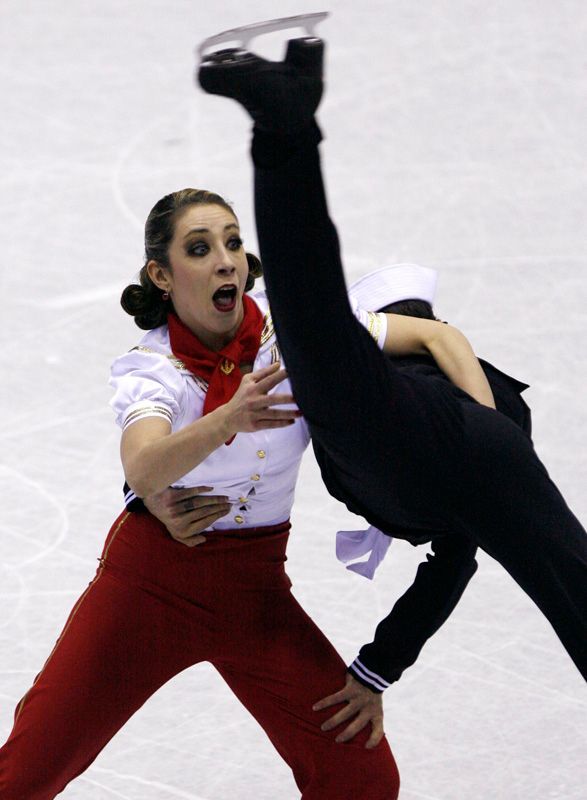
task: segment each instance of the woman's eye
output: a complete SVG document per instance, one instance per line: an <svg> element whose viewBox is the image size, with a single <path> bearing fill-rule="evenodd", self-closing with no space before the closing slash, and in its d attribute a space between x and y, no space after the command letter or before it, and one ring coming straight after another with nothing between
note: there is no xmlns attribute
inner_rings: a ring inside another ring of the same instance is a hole
<svg viewBox="0 0 587 800"><path fill-rule="evenodd" d="M232 250L238 250L243 246L243 242L241 238L239 237L233 237L229 240L228 245L228 247Z"/></svg>
<svg viewBox="0 0 587 800"><path fill-rule="evenodd" d="M189 246L188 251L189 255L203 256L207 254L209 249L207 244L203 242L197 242Z"/></svg>

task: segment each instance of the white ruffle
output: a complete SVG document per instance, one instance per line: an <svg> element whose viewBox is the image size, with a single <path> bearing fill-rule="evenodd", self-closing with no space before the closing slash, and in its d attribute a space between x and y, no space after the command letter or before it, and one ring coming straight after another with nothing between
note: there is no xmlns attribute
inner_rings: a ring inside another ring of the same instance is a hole
<svg viewBox="0 0 587 800"><path fill-rule="evenodd" d="M377 568L385 556L393 538L385 534L373 526L365 530L338 531L336 537L336 555L338 560L347 565L346 568L371 580ZM366 561L355 561L368 553L370 554ZM356 562L350 564L351 560Z"/></svg>

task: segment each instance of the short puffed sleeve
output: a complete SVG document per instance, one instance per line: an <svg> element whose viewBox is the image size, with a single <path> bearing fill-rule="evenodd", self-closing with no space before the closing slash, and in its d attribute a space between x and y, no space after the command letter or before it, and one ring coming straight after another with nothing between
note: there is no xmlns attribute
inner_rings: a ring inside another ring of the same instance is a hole
<svg viewBox="0 0 587 800"><path fill-rule="evenodd" d="M166 355L136 348L116 359L112 365L109 383L114 389L115 393L110 404L116 415L116 422L123 430L136 421L152 416L164 418L172 425L181 413L185 391L185 384L182 375Z"/></svg>
<svg viewBox="0 0 587 800"><path fill-rule="evenodd" d="M380 349L383 349L386 337L387 329L387 318L385 313L368 311L360 307L357 300L353 297L349 295L349 299L353 313L359 322L364 326L375 341Z"/></svg>

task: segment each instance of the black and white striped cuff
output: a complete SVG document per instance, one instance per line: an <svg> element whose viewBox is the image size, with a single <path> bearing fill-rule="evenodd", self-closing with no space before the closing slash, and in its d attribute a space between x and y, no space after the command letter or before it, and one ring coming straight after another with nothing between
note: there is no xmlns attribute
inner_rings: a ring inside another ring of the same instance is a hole
<svg viewBox="0 0 587 800"><path fill-rule="evenodd" d="M125 506L127 511L136 512L147 510L144 505L142 499L138 498L134 492L125 481L123 489Z"/></svg>
<svg viewBox="0 0 587 800"><path fill-rule="evenodd" d="M349 672L362 684L366 686L373 691L377 693L381 693L392 684L371 670L369 670L357 657L348 668Z"/></svg>

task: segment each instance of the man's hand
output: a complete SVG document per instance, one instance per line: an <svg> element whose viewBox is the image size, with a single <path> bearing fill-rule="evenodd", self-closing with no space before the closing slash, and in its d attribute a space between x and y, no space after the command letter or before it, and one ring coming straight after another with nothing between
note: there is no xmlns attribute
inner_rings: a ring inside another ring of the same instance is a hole
<svg viewBox="0 0 587 800"><path fill-rule="evenodd" d="M365 746L368 750L376 747L384 736L383 719L382 694L374 693L354 679L351 675L347 674L345 688L340 691L321 700L313 706L313 710L318 711L346 701L347 705L334 715L321 726L322 731L330 730L352 718L356 718L335 738L337 743L349 741L370 722L373 730Z"/></svg>
<svg viewBox="0 0 587 800"><path fill-rule="evenodd" d="M231 506L226 496L204 495L202 493L214 491L212 487L201 486L185 489L168 488L162 492L143 498L144 503L148 510L164 524L172 537L176 540L190 547L198 545L206 541L206 537L200 534L217 520L229 513Z"/></svg>

